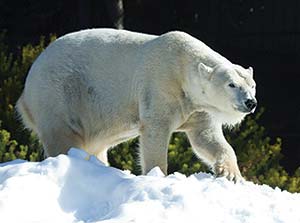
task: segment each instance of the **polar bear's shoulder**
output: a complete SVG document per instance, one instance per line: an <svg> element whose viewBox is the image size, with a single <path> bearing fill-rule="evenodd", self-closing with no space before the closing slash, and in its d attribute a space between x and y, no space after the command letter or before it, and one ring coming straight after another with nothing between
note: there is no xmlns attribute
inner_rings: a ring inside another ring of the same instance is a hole
<svg viewBox="0 0 300 223"><path fill-rule="evenodd" d="M172 46L185 47L190 45L195 47L197 46L204 45L202 42L188 34L184 32L180 31L172 31L168 32L159 36L158 37L157 39L165 42L166 43L172 44Z"/></svg>
<svg viewBox="0 0 300 223"><path fill-rule="evenodd" d="M184 32L180 31L171 31L169 32L164 34L158 37L157 40L161 39L164 44L164 46L168 46L173 49L177 49L179 51L183 52L184 54L189 56L193 59L198 61L202 61L204 63L213 67L216 65L221 64L232 64L227 59L209 47L204 43L198 39Z"/></svg>

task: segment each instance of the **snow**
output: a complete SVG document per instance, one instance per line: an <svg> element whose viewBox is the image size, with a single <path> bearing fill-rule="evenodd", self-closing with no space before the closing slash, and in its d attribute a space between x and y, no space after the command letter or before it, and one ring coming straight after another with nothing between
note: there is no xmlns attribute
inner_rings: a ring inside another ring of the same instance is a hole
<svg viewBox="0 0 300 223"><path fill-rule="evenodd" d="M239 183L235 184L223 178L214 178L211 174L199 173L187 177L177 172L165 177L158 167L151 170L147 176L134 176L127 171L123 171L110 167L104 166L96 157L87 155L84 151L77 149L71 149L67 155L62 155L39 162L30 162L19 160L0 164L0 221L7 223L27 223L92 222L119 223L136 222L140 223L187 222L232 223L247 222L284 223L300 223L300 194L274 189L266 185L256 185L250 182Z"/></svg>

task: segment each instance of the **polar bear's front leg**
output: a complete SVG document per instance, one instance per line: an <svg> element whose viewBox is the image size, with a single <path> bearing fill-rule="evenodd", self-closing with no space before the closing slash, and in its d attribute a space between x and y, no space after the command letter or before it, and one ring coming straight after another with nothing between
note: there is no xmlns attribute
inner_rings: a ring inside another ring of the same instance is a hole
<svg viewBox="0 0 300 223"><path fill-rule="evenodd" d="M140 133L140 162L142 169L142 174L147 174L153 167L159 166L163 173L167 176L167 164L168 146L171 135L174 130L176 121L180 115L179 114L179 110L177 108L177 104L173 102L174 99L171 100L172 95L167 94L164 92L155 90L157 86L150 87L141 92L140 97L139 109L140 127L139 131Z"/></svg>
<svg viewBox="0 0 300 223"><path fill-rule="evenodd" d="M170 139L171 133L167 127L168 126L161 123L152 122L147 124L149 125L144 125L141 130L140 141L140 161L142 168L142 174L147 174L153 167L159 166L163 173L167 176L167 164L168 144Z"/></svg>
<svg viewBox="0 0 300 223"><path fill-rule="evenodd" d="M217 176L224 176L230 180L239 181L243 179L237 164L237 159L235 153L233 149L226 140L223 134L222 126L212 122L209 118L200 115L194 117L192 123L189 128L186 132L195 153L205 162L210 165Z"/></svg>

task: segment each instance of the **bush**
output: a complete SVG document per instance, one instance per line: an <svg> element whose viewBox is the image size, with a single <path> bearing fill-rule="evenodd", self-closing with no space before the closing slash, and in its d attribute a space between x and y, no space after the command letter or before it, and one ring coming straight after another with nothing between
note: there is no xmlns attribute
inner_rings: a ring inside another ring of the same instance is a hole
<svg viewBox="0 0 300 223"><path fill-rule="evenodd" d="M28 149L29 147L28 145L19 145L17 141L10 138L11 136L9 132L4 129L2 129L0 124L0 160L1 162L5 162L17 159L23 159L31 161L36 161L40 160L41 154L41 149L40 149L38 141L34 138L29 139L28 141L30 142L34 142L35 144L30 143L30 150Z"/></svg>
<svg viewBox="0 0 300 223"><path fill-rule="evenodd" d="M22 91L25 78L31 65L35 59L42 51L46 45L44 37L41 37L40 41L37 45L33 46L29 44L18 49L18 53L14 55L8 51L8 49L4 42L5 32L0 33L0 105L1 103L0 112L0 122L2 123L0 127L0 143L1 147L0 162L8 161L17 158L27 159L34 161L42 159L41 147L39 144L37 139L29 132L23 129L23 127L20 122L16 117L14 106ZM54 41L55 37L51 35L48 42ZM12 137L15 140L11 140Z"/></svg>
<svg viewBox="0 0 300 223"><path fill-rule="evenodd" d="M273 140L266 136L265 128L257 124L257 122L263 113L263 108L253 117L248 116L242 125L231 133L227 133L227 138L230 144L235 148L239 163L242 175L248 180L258 183L268 184L273 187L279 186L278 187L294 192L300 192L300 179L297 175L299 171L298 169L293 176L289 176L279 162L284 157L281 153L281 139L277 138Z"/></svg>

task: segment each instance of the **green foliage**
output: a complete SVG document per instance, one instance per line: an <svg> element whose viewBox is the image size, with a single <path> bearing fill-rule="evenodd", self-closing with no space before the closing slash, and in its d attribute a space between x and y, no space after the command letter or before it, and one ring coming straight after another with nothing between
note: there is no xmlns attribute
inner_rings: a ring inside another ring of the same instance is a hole
<svg viewBox="0 0 300 223"><path fill-rule="evenodd" d="M35 47L29 44L20 48L19 49L17 54L15 55L9 52L4 40L5 32L0 33L0 106L0 121L2 124L0 127L0 143L1 147L0 162L11 160L18 158L32 160L39 160L42 158L41 147L39 144L37 139L28 131L24 130L20 122L16 117L14 106L22 91L25 78L31 65L35 59L42 51L46 45L44 37L41 37L40 41ZM55 37L51 35L49 41L53 41ZM15 139L11 141L11 137Z"/></svg>
<svg viewBox="0 0 300 223"><path fill-rule="evenodd" d="M108 158L110 165L116 167L120 169L124 169L129 170L133 173L136 174L141 174L141 170L139 165L138 162L139 159L138 154L138 146L137 139L134 139L117 146L109 151L108 154Z"/></svg>
<svg viewBox="0 0 300 223"><path fill-rule="evenodd" d="M169 145L168 156L168 171L169 173L178 172L183 173L187 175L190 175L196 172L203 171L208 171L208 170L207 166L200 162L199 160L195 155L192 150L185 134L181 133L175 133L172 138Z"/></svg>
<svg viewBox="0 0 300 223"><path fill-rule="evenodd" d="M253 117L248 116L241 126L226 134L228 142L234 147L237 155L241 172L246 179L257 183L267 184L273 187L278 187L293 192L300 192L300 185L299 170L296 171L294 175L290 176L289 175L280 164L280 160L284 157L281 153L281 139L277 138L273 140L266 136L265 128L257 124L257 122L263 113L263 108Z"/></svg>
<svg viewBox="0 0 300 223"><path fill-rule="evenodd" d="M14 111L14 106L21 93L26 75L32 63L45 47L47 43L52 41L56 38L52 35L47 42L43 36L38 44L34 46L29 44L23 47L19 48L19 52L15 55L9 52L4 40L5 32L0 35L0 106L0 129L0 162L4 162L15 159L25 159L33 161L37 161L42 159L41 147L38 142L37 138L22 128L21 124L16 117ZM264 111L260 111L255 117L247 117L243 124L232 131L226 131L226 136L230 144L235 148L242 174L246 179L254 182L267 184L273 187L278 187L293 192L300 192L300 166L293 175L289 175L280 164L279 162L282 157L281 150L281 138L273 140L266 136L265 129L256 123ZM189 175L196 172L209 170L194 154L184 133L175 133L170 142L168 156L170 173L177 171ZM111 165L121 169L127 169L136 174L140 174L140 168L138 164L137 138L128 142L124 143L109 151L108 157Z"/></svg>
<svg viewBox="0 0 300 223"><path fill-rule="evenodd" d="M5 162L10 161L16 159L26 159L32 161L36 161L40 160L41 155L41 151L39 147L38 141L35 139L29 139L30 142L34 142L34 144L30 143L30 147L32 149L28 149L29 147L28 145L20 145L16 140L12 140L11 137L10 133L4 129L2 129L0 124L0 160L1 162Z"/></svg>

